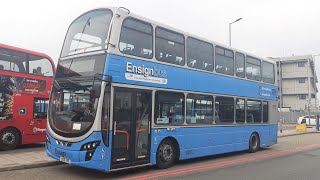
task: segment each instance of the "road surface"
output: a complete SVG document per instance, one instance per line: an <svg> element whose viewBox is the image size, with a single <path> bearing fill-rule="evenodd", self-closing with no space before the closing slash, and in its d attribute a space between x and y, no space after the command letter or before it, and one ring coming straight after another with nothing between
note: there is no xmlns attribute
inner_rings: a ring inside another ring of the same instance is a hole
<svg viewBox="0 0 320 180"><path fill-rule="evenodd" d="M318 179L319 175L320 149L320 133L312 133L303 135L278 138L280 143L270 148L264 149L254 154L243 152L214 156L179 162L178 164L171 168L164 170L159 170L154 167L147 167L116 172L110 174L68 165L63 165L39 168L13 171L5 171L0 173L0 179L11 180L31 179L34 180L62 180L66 179L70 180L75 179L79 180L86 179L198 179L219 179L223 180L238 179L242 180L253 179L279 179L283 180L300 179Z"/></svg>

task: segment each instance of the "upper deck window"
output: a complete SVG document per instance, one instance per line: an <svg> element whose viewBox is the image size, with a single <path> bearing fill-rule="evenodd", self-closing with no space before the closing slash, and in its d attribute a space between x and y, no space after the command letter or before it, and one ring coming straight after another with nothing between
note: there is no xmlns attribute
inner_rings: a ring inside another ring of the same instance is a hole
<svg viewBox="0 0 320 180"><path fill-rule="evenodd" d="M246 68L246 74L248 79L259 81L261 80L261 61L258 59L248 56L247 55Z"/></svg>
<svg viewBox="0 0 320 180"><path fill-rule="evenodd" d="M100 50L105 49L107 43L108 31L113 14L111 10L107 9L100 9L98 10L90 11L77 18L70 26L68 30L62 50L61 57L88 52Z"/></svg>
<svg viewBox="0 0 320 180"><path fill-rule="evenodd" d="M33 55L29 55L29 73L32 74L38 75L42 76L53 77L53 68L51 63L48 59L38 56Z"/></svg>
<svg viewBox="0 0 320 180"><path fill-rule="evenodd" d="M275 82L275 78L274 73L275 75L274 66L274 65L270 63L263 61L262 70L262 78L263 82L269 83L273 83Z"/></svg>
<svg viewBox="0 0 320 180"><path fill-rule="evenodd" d="M236 72L236 76L239 77L244 78L245 76L245 58L244 54L238 53L237 51L235 58Z"/></svg>
<svg viewBox="0 0 320 180"><path fill-rule="evenodd" d="M152 51L153 43L153 29L151 24L132 18L127 18L129 19L124 20L122 27L119 47L121 52L132 55L151 59L153 56L153 49Z"/></svg>
<svg viewBox="0 0 320 180"><path fill-rule="evenodd" d="M0 70L4 70L17 72L26 73L27 57L28 56L24 53L19 52L7 49L1 48L0 49Z"/></svg>
<svg viewBox="0 0 320 180"><path fill-rule="evenodd" d="M234 55L233 51L225 49L221 47L216 47L216 53L215 51L216 60L216 64L215 66L216 72L229 75L234 75Z"/></svg>
<svg viewBox="0 0 320 180"><path fill-rule="evenodd" d="M187 40L187 63L189 67L191 67L204 70L211 71L213 70L213 48L212 44L192 38L188 37Z"/></svg>
<svg viewBox="0 0 320 180"><path fill-rule="evenodd" d="M162 61L174 64L183 65L185 64L185 50L184 36L175 32L174 32L160 27L156 27L156 48L155 46L156 53L156 59Z"/></svg>

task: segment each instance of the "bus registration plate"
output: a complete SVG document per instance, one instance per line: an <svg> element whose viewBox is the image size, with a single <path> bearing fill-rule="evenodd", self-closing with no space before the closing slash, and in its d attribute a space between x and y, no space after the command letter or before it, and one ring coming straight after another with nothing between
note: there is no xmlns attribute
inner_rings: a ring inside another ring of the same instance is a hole
<svg viewBox="0 0 320 180"><path fill-rule="evenodd" d="M60 161L66 163L70 164L71 162L72 161L68 158L61 156L60 157Z"/></svg>

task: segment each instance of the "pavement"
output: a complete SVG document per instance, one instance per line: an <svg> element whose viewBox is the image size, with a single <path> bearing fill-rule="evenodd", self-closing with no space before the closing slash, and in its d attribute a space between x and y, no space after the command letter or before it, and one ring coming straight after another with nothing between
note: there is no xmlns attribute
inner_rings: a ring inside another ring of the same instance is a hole
<svg viewBox="0 0 320 180"><path fill-rule="evenodd" d="M7 171L23 169L35 168L40 167L56 165L61 164L63 164L50 158L46 155L45 148L45 144L41 143L40 144L26 145L22 146L17 149L9 151L0 151L0 172L3 171Z"/></svg>
<svg viewBox="0 0 320 180"><path fill-rule="evenodd" d="M311 133L318 133L318 132L314 126L310 126L312 127L307 127L307 132L298 132L294 129L289 129L283 130L281 133L279 129L278 130L278 136L279 138L283 137L292 136L304 134ZM292 127L295 128L295 125Z"/></svg>
<svg viewBox="0 0 320 180"><path fill-rule="evenodd" d="M47 156L45 150L45 144L41 143L43 144L27 145L22 146L15 150L9 151L0 151L0 172L5 171L18 170L25 169L42 167L59 165L64 164L60 162L52 159ZM315 128L315 127L308 128L306 132L296 132L294 128L296 126L291 124L292 125L283 125L288 127L283 130L282 133L278 130L278 137L281 138L283 137L299 135L311 133L315 133L317 132ZM292 128L287 128L290 126Z"/></svg>

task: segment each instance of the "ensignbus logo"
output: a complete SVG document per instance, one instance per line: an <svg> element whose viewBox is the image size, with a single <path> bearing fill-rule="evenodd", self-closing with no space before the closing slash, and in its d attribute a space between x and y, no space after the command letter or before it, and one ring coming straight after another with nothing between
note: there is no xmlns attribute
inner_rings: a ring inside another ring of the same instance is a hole
<svg viewBox="0 0 320 180"><path fill-rule="evenodd" d="M145 67L144 65L138 66L134 65L130 62L127 62L126 67L126 72L128 72L137 74L141 74L145 77L149 76L165 78L167 77L167 71L165 70L161 70L155 67L151 68Z"/></svg>
<svg viewBox="0 0 320 180"><path fill-rule="evenodd" d="M162 70L155 67L146 67L143 65L138 65L140 66L135 65L134 66L132 62L127 62L126 67L126 71L125 76L127 80L131 80L145 82L161 84L167 84L168 80L167 79L167 72L166 70Z"/></svg>

